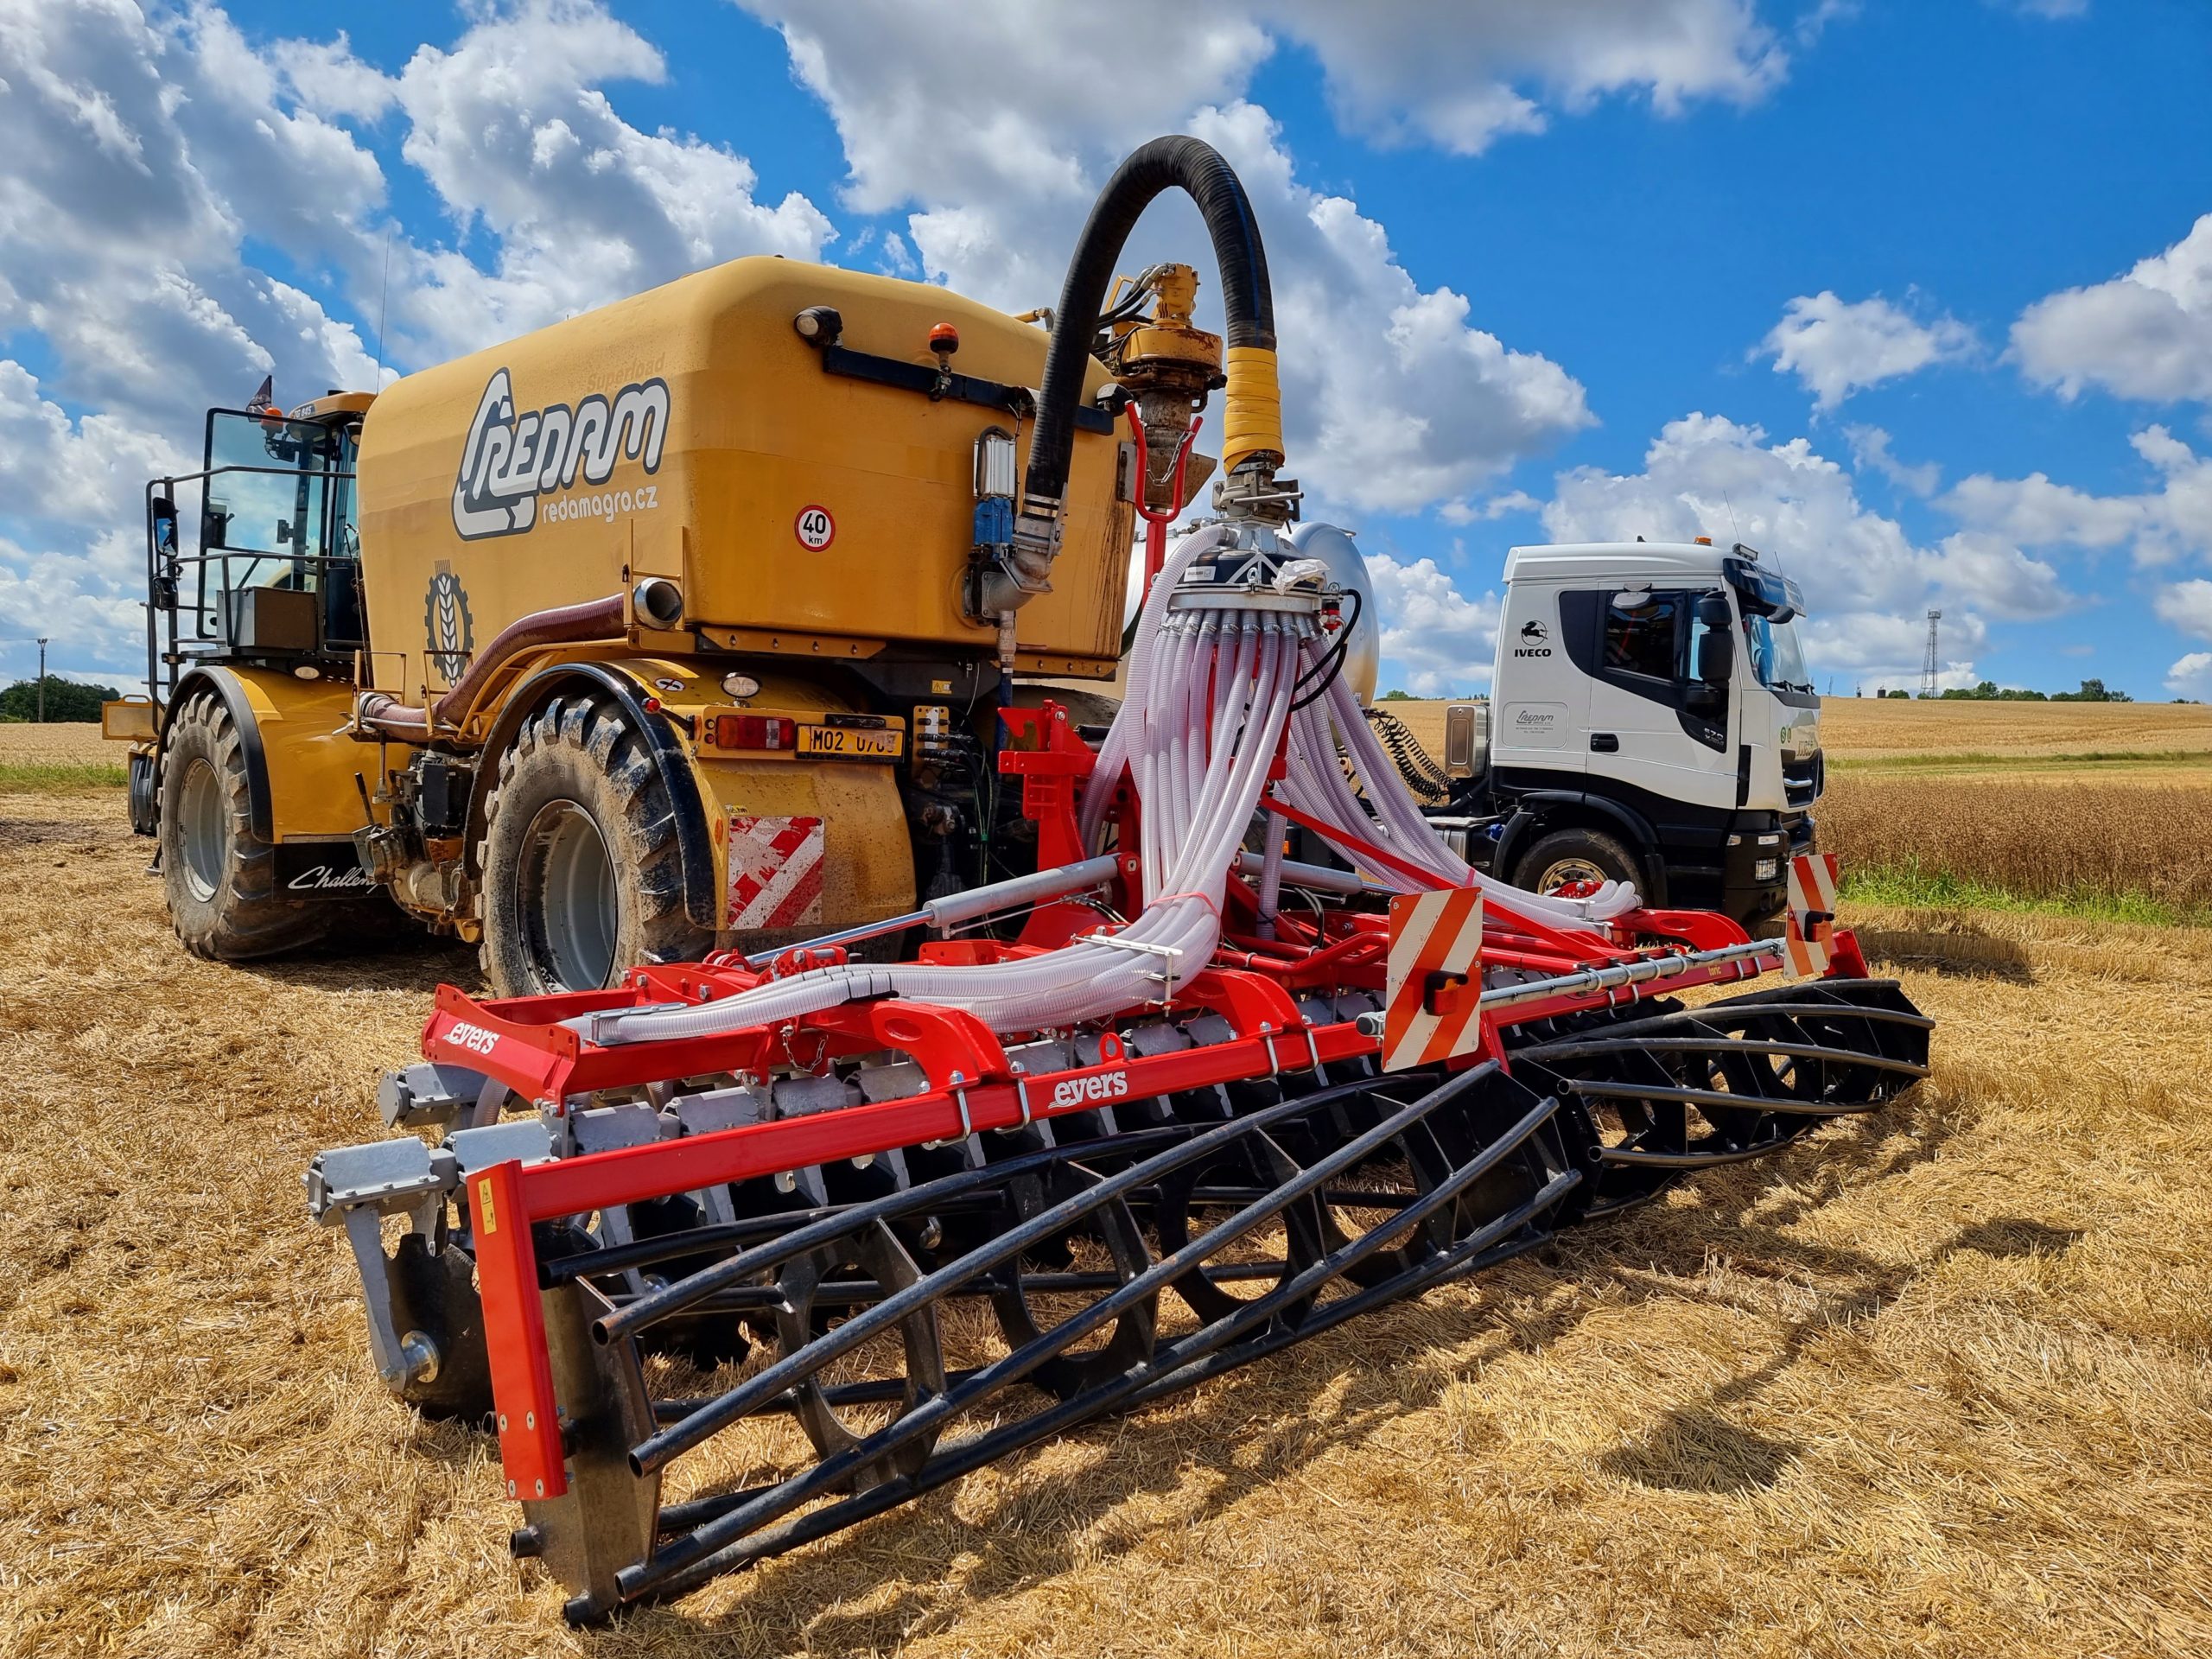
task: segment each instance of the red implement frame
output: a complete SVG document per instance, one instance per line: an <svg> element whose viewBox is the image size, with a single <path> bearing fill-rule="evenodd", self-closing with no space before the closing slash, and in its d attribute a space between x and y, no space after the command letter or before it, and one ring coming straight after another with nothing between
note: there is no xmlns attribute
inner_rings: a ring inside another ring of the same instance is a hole
<svg viewBox="0 0 2212 1659"><path fill-rule="evenodd" d="M546 1343L533 1225L628 1204L1096 1109L1100 1103L1174 1094L1376 1056L1379 1044L1351 1021L1309 1022L1293 996L1298 990L1382 990L1389 925L1381 915L1340 911L1310 925L1283 917L1284 938L1266 940L1240 928L1257 910L1249 886L1231 880L1229 931L1213 965L1176 988L1173 1009L1131 1009L1105 1025L1096 1062L1033 1077L1020 1072L995 1033L964 1011L890 997L844 1003L783 1023L683 1039L601 1046L566 1022L617 1010L715 1002L811 964L803 951L761 972L731 957L637 969L613 990L485 1001L442 986L423 1041L423 1055L486 1074L542 1109L558 1111L599 1091L726 1074L764 1079L776 1069L821 1072L838 1059L892 1052L917 1062L929 1086L917 1096L529 1166L507 1162L472 1176L467 1185L505 1474L511 1496L554 1498L566 1491L557 1407ZM1484 921L1482 962L1560 975L1679 952L1624 941L1658 935L1699 950L1747 942L1732 921L1700 912L1637 911L1604 932L1558 930L1498 899ZM1091 755L1057 706L1039 709L1002 710L1011 736L1001 768L1023 779L1025 813L1038 823L1041 864L1080 859L1076 788L1091 772ZM925 946L927 959L1003 962L1064 943L1076 926L1099 927L1097 912L1065 903L1040 907L1016 945L980 938ZM1504 1059L1500 1032L1512 1026L1636 1000L1644 986L1563 992L1482 1013L1482 1052ZM1116 1031L1130 1021L1202 1011L1219 1015L1232 1033L1224 1040L1154 1057L1128 1053ZM1691 964L1649 986L1670 991L1757 976L1758 963L1737 957ZM1850 934L1837 933L1834 973L1865 976ZM1444 882L1365 842L1361 850L1431 887ZM1335 840L1341 833L1268 797L1262 804ZM1135 868L1116 884L1123 915L1141 907ZM1125 837L1134 833L1135 802L1116 799Z"/></svg>

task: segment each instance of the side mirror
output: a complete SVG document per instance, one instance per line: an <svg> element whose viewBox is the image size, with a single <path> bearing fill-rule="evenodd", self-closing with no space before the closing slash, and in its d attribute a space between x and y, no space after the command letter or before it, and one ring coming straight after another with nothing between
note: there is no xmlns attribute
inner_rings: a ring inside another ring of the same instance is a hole
<svg viewBox="0 0 2212 1659"><path fill-rule="evenodd" d="M1726 687L1732 680L1734 658L1734 642L1732 633L1723 631L1710 631L1702 634L1698 640L1695 665L1697 680L1705 685L1718 689Z"/></svg>
<svg viewBox="0 0 2212 1659"><path fill-rule="evenodd" d="M200 546L202 551L225 549L231 514L222 504L210 502L204 507L201 517Z"/></svg>
<svg viewBox="0 0 2212 1659"><path fill-rule="evenodd" d="M1700 624L1709 629L1725 632L1732 626L1732 618L1728 601L1724 594L1708 592L1697 601L1696 617Z"/></svg>

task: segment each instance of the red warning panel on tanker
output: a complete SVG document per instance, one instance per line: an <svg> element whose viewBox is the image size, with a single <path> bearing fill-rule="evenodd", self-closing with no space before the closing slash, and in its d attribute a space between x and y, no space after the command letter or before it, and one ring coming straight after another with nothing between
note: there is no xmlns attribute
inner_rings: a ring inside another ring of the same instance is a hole
<svg viewBox="0 0 2212 1659"><path fill-rule="evenodd" d="M1482 928L1482 893L1477 887L1394 896L1390 904L1385 1011L1381 1059L1386 1072L1432 1064L1474 1051L1480 1044L1478 955Z"/></svg>
<svg viewBox="0 0 2212 1659"><path fill-rule="evenodd" d="M821 920L824 845L823 820L811 817L756 817L731 814L728 839L728 927L734 929L786 928L817 925Z"/></svg>

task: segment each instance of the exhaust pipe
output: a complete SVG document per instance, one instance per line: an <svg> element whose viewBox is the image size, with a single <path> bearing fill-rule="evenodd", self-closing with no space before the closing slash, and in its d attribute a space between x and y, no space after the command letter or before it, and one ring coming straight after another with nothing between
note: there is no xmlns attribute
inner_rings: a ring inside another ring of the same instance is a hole
<svg viewBox="0 0 2212 1659"><path fill-rule="evenodd" d="M454 685L429 707L405 704L391 693L369 690L356 698L356 718L361 725L402 741L426 742L437 725L457 725L492 675L519 652L550 645L616 639L626 632L626 595L619 593L592 601L530 613L506 626L475 656ZM656 576L639 582L634 596L639 616L658 628L681 620L683 597L674 583Z"/></svg>

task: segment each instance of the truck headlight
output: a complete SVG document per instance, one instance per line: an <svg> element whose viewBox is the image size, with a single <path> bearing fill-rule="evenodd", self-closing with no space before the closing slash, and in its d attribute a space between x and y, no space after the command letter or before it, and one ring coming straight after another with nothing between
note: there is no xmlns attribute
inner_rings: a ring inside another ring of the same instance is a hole
<svg viewBox="0 0 2212 1659"><path fill-rule="evenodd" d="M1753 868L1755 881L1770 882L1778 879L1779 870L1779 859L1772 857L1757 859Z"/></svg>

